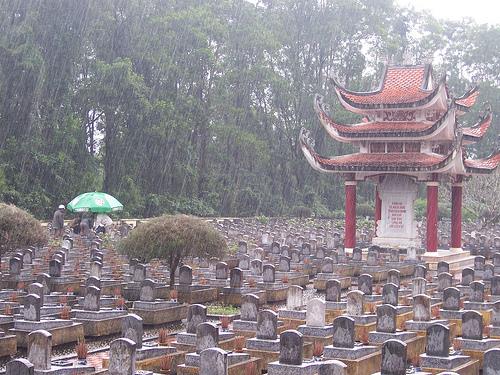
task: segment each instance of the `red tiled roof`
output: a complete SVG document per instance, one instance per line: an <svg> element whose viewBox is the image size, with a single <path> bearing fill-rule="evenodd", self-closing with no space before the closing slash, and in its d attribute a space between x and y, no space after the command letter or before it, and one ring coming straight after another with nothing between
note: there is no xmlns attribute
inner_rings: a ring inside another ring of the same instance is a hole
<svg viewBox="0 0 500 375"><path fill-rule="evenodd" d="M496 169L500 163L500 152L497 152L489 157L475 160L471 159L466 159L464 162L465 166L469 169L486 172L490 172Z"/></svg>
<svg viewBox="0 0 500 375"><path fill-rule="evenodd" d="M423 89L430 74L429 66L423 65L417 66L388 66L380 89L373 92L353 92L339 86L337 86L341 95L346 99L351 102L359 104L396 104L416 102L426 98L432 93L434 89L428 90Z"/></svg>
<svg viewBox="0 0 500 375"><path fill-rule="evenodd" d="M433 133L444 123L450 113L455 113L449 110L443 114L436 122L396 121L371 121L350 125L340 124L334 121L327 113L324 108L322 97L318 95L315 98L315 109L322 123L327 129L332 128L334 136L336 132L340 137L349 138L368 138L391 137L422 137Z"/></svg>
<svg viewBox="0 0 500 375"><path fill-rule="evenodd" d="M471 127L465 128L463 128L463 135L468 138L482 138L487 131L492 121L492 115L490 111L489 113L482 118L477 124Z"/></svg>
<svg viewBox="0 0 500 375"><path fill-rule="evenodd" d="M358 153L347 155L338 156L333 158L325 158L317 155L317 160L322 164L332 166L348 166L368 168L370 167L393 166L405 168L429 167L438 164L446 159L445 155L418 153Z"/></svg>
<svg viewBox="0 0 500 375"><path fill-rule="evenodd" d="M470 90L461 97L456 99L455 102L457 104L468 109L474 105L476 100L479 95L479 91L477 86Z"/></svg>

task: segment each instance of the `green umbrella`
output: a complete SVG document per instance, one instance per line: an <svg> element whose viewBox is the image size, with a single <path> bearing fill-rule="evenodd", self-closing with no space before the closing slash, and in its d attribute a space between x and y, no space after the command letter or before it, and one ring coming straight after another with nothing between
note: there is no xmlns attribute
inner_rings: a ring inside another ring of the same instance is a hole
<svg viewBox="0 0 500 375"><path fill-rule="evenodd" d="M75 198L67 205L67 210L74 212L86 212L88 211L96 213L102 213L115 211L122 210L123 206L117 199L110 195L105 193L99 192L90 192L79 195Z"/></svg>

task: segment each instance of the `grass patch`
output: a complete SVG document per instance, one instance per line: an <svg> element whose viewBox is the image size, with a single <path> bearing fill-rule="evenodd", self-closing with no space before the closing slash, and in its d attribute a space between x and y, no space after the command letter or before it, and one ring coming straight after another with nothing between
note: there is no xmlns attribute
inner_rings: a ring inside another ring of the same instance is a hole
<svg viewBox="0 0 500 375"><path fill-rule="evenodd" d="M207 306L207 314L212 315L230 315L239 314L241 310L237 307L232 305L227 306L221 305L214 305L210 306Z"/></svg>

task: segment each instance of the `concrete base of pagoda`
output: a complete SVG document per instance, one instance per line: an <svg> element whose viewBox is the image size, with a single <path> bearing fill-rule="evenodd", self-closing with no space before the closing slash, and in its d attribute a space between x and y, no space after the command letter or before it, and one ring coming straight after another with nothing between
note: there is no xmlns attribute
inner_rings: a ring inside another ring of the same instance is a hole
<svg viewBox="0 0 500 375"><path fill-rule="evenodd" d="M372 244L387 248L406 248L413 247L417 248L421 246L421 241L415 237L414 239L410 238L386 237L376 237L372 239Z"/></svg>
<svg viewBox="0 0 500 375"><path fill-rule="evenodd" d="M461 271L466 267L474 268L474 256L471 256L469 251L464 251L461 249L453 249L451 250L439 250L435 252L426 252L420 256L421 260L425 262L431 274L435 275L437 270L437 266L438 262L443 261L447 262L449 265L451 274L456 275L457 279L461 277Z"/></svg>

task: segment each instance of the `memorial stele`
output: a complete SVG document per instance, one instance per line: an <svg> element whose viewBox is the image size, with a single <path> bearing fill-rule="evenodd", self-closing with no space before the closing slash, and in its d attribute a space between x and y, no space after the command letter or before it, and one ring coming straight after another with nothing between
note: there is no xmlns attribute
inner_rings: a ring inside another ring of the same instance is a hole
<svg viewBox="0 0 500 375"><path fill-rule="evenodd" d="M487 131L492 121L491 107L486 109L475 125L464 128L457 120L475 105L479 92L477 87L472 88L460 97L455 98L449 92L445 78L435 80L431 64L409 66L385 65L378 89L370 92L354 92L343 87L334 79L330 79L342 108L363 117L357 124L340 124L330 117L328 107L319 94L314 97L314 107L321 123L329 135L337 141L352 144L359 152L331 157L321 156L314 149L314 142L310 139L307 131L303 128L300 135L301 148L309 164L320 172L341 174L345 181L345 226L344 245L347 250L354 248L356 239L356 184L369 179L375 183L375 234L373 244L384 247L403 248L425 246L427 252L436 252L438 245L438 185L451 183L452 190L451 251L460 251L462 240L462 183L468 176L494 172L500 161L500 153L496 152L485 158L473 159L467 157L467 146L480 141ZM418 238L414 210L419 183L425 183L427 188L427 222L425 243Z"/></svg>

